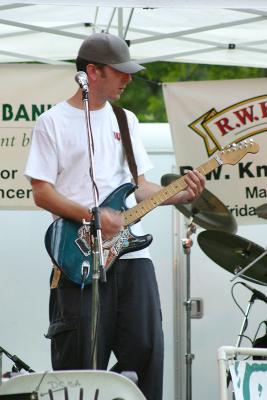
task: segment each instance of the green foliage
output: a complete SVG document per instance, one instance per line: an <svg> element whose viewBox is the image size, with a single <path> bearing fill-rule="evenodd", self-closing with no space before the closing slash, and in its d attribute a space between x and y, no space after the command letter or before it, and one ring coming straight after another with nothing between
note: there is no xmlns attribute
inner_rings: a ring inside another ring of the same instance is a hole
<svg viewBox="0 0 267 400"><path fill-rule="evenodd" d="M146 70L142 71L136 75L133 75L133 80L124 93L120 100L117 104L133 111L138 117L141 122L167 122L167 118L165 108L162 90L162 83L184 81L188 81L232 79L258 78L267 76L267 69L227 66L196 64L186 64L166 62L156 62L154 63L146 64Z"/></svg>

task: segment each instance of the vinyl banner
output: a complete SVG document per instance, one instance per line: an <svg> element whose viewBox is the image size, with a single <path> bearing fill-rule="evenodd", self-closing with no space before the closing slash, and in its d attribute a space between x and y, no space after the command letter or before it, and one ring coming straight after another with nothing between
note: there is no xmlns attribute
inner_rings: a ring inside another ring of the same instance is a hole
<svg viewBox="0 0 267 400"><path fill-rule="evenodd" d="M264 223L266 219L259 218L255 211L257 207L265 205L267 194L266 178L267 174L267 138L266 134L267 126L267 78L255 79L229 80L211 81L166 83L163 87L166 108L171 130L177 165L177 174L183 174L189 169L196 168L209 161L213 167L206 172L206 188L223 203L240 223L245 224ZM226 145L231 145L228 151ZM212 158L216 158L213 163Z"/></svg>
<svg viewBox="0 0 267 400"><path fill-rule="evenodd" d="M32 128L38 116L56 103L71 96L77 86L74 80L75 70L75 65L65 66L61 65L56 66L23 64L17 65L0 65L0 84L1 88L0 101L1 118L0 127L0 209L31 209L35 207L33 201L31 187L29 183L23 175L31 138L31 134Z"/></svg>
<svg viewBox="0 0 267 400"><path fill-rule="evenodd" d="M234 361L230 366L230 371L234 390L235 400L260 400L267 399L267 365L266 361Z"/></svg>

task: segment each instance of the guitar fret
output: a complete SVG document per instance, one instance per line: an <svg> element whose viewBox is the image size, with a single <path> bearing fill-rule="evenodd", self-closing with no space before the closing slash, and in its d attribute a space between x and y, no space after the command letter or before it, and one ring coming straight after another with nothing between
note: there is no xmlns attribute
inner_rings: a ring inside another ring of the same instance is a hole
<svg viewBox="0 0 267 400"><path fill-rule="evenodd" d="M203 164L198 168L196 169L204 176L208 173L215 169L217 166L218 168L218 163L215 158L211 159L207 162L208 163Z"/></svg>
<svg viewBox="0 0 267 400"><path fill-rule="evenodd" d="M155 208L162 203L181 191L185 189L187 185L183 177L181 177L170 184L152 196L144 200L132 208L127 210L123 212L124 222L124 226L134 223L140 219L150 211ZM215 159L211 159L206 163L200 166L198 170L201 174L205 175L216 167L218 163Z"/></svg>
<svg viewBox="0 0 267 400"><path fill-rule="evenodd" d="M207 172L206 171L204 167L199 167L197 170L204 176L205 176Z"/></svg>
<svg viewBox="0 0 267 400"><path fill-rule="evenodd" d="M161 190L154 195L144 200L132 208L127 210L123 213L124 221L124 227L135 222L150 211L180 191L184 190L187 186L185 182L183 176L177 180Z"/></svg>

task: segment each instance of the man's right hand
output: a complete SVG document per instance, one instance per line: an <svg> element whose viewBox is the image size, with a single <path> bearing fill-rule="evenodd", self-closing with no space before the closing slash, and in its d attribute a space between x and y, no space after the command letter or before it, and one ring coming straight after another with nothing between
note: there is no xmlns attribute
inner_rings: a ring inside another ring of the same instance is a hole
<svg viewBox="0 0 267 400"><path fill-rule="evenodd" d="M103 239L110 239L114 237L117 233L123 229L123 218L121 213L112 209L108 208L101 208L100 215L101 227L102 231Z"/></svg>

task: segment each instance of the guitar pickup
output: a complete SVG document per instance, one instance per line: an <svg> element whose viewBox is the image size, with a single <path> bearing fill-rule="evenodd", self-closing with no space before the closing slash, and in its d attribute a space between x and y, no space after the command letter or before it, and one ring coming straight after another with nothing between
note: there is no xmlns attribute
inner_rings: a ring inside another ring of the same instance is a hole
<svg viewBox="0 0 267 400"><path fill-rule="evenodd" d="M76 245L78 246L80 250L84 255L85 256L89 256L91 253L91 247L87 240L82 237L80 237L75 240Z"/></svg>

